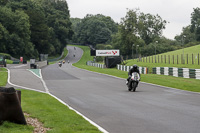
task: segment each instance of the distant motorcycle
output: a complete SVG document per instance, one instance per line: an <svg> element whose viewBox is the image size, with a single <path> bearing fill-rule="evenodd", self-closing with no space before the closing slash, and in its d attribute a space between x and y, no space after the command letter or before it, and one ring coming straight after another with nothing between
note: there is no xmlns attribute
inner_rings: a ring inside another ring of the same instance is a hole
<svg viewBox="0 0 200 133"><path fill-rule="evenodd" d="M60 62L58 64L60 68L62 66L62 62Z"/></svg>
<svg viewBox="0 0 200 133"><path fill-rule="evenodd" d="M129 92L130 91L133 91L131 90L136 91L136 89L139 83L140 79L140 75L136 72L135 72L133 73L132 74L132 75L130 79L128 84L127 84Z"/></svg>

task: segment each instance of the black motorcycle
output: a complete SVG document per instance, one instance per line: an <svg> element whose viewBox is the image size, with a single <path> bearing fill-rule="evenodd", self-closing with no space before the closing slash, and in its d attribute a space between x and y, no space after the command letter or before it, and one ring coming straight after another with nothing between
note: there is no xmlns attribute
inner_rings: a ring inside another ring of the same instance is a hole
<svg viewBox="0 0 200 133"><path fill-rule="evenodd" d="M130 79L128 84L127 84L129 92L130 91L136 91L136 89L139 83L140 79L140 75L136 72L132 73L132 75Z"/></svg>
<svg viewBox="0 0 200 133"><path fill-rule="evenodd" d="M62 66L62 62L60 62L58 64L60 68Z"/></svg>

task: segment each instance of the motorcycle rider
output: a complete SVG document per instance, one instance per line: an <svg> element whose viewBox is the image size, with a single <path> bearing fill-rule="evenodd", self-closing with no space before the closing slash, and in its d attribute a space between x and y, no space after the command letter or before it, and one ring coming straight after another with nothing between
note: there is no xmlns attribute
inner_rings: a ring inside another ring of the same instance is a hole
<svg viewBox="0 0 200 133"><path fill-rule="evenodd" d="M58 64L61 68L62 65L62 61L59 61Z"/></svg>
<svg viewBox="0 0 200 133"><path fill-rule="evenodd" d="M128 74L129 78L128 76L126 83L128 85L130 78L131 80L132 73L137 72L139 75L140 77L140 73L137 65L135 63L132 68L129 70Z"/></svg>

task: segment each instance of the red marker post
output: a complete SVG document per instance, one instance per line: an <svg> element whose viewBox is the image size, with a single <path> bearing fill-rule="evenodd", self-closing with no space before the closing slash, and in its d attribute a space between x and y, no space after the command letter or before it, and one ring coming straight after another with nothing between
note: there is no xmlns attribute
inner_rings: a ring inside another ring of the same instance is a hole
<svg viewBox="0 0 200 133"><path fill-rule="evenodd" d="M23 62L23 57L20 57L20 62Z"/></svg>

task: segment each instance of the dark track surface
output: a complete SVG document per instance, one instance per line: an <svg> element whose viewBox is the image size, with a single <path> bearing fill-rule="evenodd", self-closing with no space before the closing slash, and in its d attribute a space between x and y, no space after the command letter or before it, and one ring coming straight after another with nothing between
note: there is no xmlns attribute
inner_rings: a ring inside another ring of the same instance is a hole
<svg viewBox="0 0 200 133"><path fill-rule="evenodd" d="M136 92L128 92L127 88L125 85L125 80L116 78L79 69L72 66L71 64L79 60L82 54L82 50L78 48L74 51L74 47L68 47L69 51L69 55L67 56L65 64L61 67L56 64L48 66L42 69L42 74L50 93L56 96L87 117L111 133L200 133L200 95L196 93L192 93L179 90L140 83L140 84ZM70 60L70 64L66 63ZM76 53L75 57L72 56Z"/></svg>

